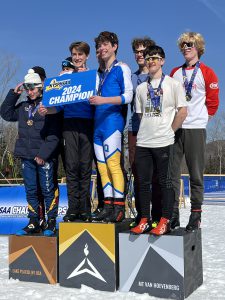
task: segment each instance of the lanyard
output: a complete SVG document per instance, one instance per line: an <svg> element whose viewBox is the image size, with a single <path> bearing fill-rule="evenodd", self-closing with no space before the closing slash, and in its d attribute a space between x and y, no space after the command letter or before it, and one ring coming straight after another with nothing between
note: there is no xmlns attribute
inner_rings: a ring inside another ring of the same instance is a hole
<svg viewBox="0 0 225 300"><path fill-rule="evenodd" d="M33 107L33 105L29 105L28 110L28 119L27 124L30 126L34 125L33 124L33 118L38 109L40 105L39 103L36 107Z"/></svg>
<svg viewBox="0 0 225 300"><path fill-rule="evenodd" d="M112 68L119 62L115 59L109 68L103 72L99 74L100 80L99 86L98 89L98 95L102 95L101 94L102 87L107 77L112 69Z"/></svg>
<svg viewBox="0 0 225 300"><path fill-rule="evenodd" d="M151 82L152 81L148 80L148 90L151 101L152 107L153 105L154 110L158 108L160 105L160 101L161 89L163 88L161 88L163 81L165 77L165 73L164 75L163 73L158 87L156 91L154 91L153 86L152 88Z"/></svg>
<svg viewBox="0 0 225 300"><path fill-rule="evenodd" d="M183 80L185 88L186 94L186 100L189 101L191 100L192 96L191 97L191 92L194 81L195 78L197 73L200 66L200 62L198 61L196 64L190 80L189 82L188 82L186 73L185 68L186 67L182 66L182 70Z"/></svg>

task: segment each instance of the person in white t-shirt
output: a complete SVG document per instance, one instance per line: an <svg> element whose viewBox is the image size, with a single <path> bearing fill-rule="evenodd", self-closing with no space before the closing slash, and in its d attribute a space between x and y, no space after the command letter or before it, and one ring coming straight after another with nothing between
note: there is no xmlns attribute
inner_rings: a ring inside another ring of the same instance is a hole
<svg viewBox="0 0 225 300"><path fill-rule="evenodd" d="M181 127L176 133L176 140L174 150L174 166L172 172L172 178L175 191L175 199L174 210L171 222L171 228L179 227L179 196L181 171L180 167L184 154L190 177L190 189L191 211L189 221L186 227L186 231L192 231L200 228L202 207L204 188L204 184L203 175L205 162L206 128L208 120L214 116L218 108L219 102L219 94L218 79L214 71L203 63L199 61L205 50L205 42L203 37L200 33L192 32L185 32L178 38L178 46L185 59L185 63L181 66L174 68L170 76L182 83L186 94L188 115Z"/></svg>
<svg viewBox="0 0 225 300"><path fill-rule="evenodd" d="M165 61L165 55L164 50L160 47L156 45L146 49L144 55L149 74L149 80L139 85L136 90L135 104L136 110L141 119L140 126L137 137L137 144L135 157L135 161L139 183L139 192L141 219L138 225L130 230L132 234L140 234L148 231L152 234L157 235L161 235L170 231L170 219L172 215L174 200L174 192L171 179L170 171L173 155L173 148L175 131L180 127L187 115L185 95L182 85L177 81L163 74L162 67ZM151 190L152 176L154 167L156 168L158 176L162 197L161 201L162 207L162 216L159 223L156 228L151 229L150 218L150 210Z"/></svg>

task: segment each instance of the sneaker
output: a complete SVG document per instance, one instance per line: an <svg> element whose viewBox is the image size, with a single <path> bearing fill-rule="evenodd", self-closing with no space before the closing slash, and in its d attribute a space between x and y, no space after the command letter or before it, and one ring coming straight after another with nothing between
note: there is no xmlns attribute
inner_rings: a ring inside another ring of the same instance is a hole
<svg viewBox="0 0 225 300"><path fill-rule="evenodd" d="M179 209L177 208L178 209L174 209L172 216L172 218L170 220L170 227L172 230L177 229L180 227L179 213Z"/></svg>
<svg viewBox="0 0 225 300"><path fill-rule="evenodd" d="M73 214L67 214L63 217L63 221L66 222L74 222L78 220L79 220L80 215L77 213Z"/></svg>
<svg viewBox="0 0 225 300"><path fill-rule="evenodd" d="M31 218L27 226L17 232L16 233L17 236L21 236L30 234L39 233L40 233L41 229L41 227L40 227L38 219L33 219Z"/></svg>
<svg viewBox="0 0 225 300"><path fill-rule="evenodd" d="M105 218L106 223L107 222L111 222L113 223L122 222L125 218L125 206L123 205L116 205L118 204L114 205L114 210L111 215Z"/></svg>
<svg viewBox="0 0 225 300"><path fill-rule="evenodd" d="M157 236L165 234L169 232L170 232L170 223L169 219L168 219L161 217L160 221L156 228L153 228L150 232L150 234L157 235Z"/></svg>
<svg viewBox="0 0 225 300"><path fill-rule="evenodd" d="M54 218L50 218L49 220L48 218L47 225L47 226L43 233L45 237L46 236L51 236L55 235L56 231L56 219Z"/></svg>
<svg viewBox="0 0 225 300"><path fill-rule="evenodd" d="M201 220L201 209L197 210L191 210L191 214L189 218L189 221L186 227L186 231L191 232L195 230L198 230L200 228Z"/></svg>
<svg viewBox="0 0 225 300"><path fill-rule="evenodd" d="M142 234L150 231L151 228L149 220L146 218L141 218L141 219L138 225L135 227L131 229L130 228L130 233L133 234Z"/></svg>

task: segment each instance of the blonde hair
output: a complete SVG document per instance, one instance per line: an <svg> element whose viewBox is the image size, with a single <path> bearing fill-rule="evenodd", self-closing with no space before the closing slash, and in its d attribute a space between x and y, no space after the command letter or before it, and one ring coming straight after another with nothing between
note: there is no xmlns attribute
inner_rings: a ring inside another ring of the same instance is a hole
<svg viewBox="0 0 225 300"><path fill-rule="evenodd" d="M200 33L192 32L186 32L182 34L181 34L179 38L177 43L179 47L180 51L182 51L181 44L184 42L193 42L198 52L198 56L199 58L204 54L205 50L205 42L203 37Z"/></svg>

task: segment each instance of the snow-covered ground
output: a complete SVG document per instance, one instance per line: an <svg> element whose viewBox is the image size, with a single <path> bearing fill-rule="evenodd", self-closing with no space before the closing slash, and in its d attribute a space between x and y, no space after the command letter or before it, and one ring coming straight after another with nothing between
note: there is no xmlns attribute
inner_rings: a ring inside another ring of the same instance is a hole
<svg viewBox="0 0 225 300"><path fill-rule="evenodd" d="M204 209L202 224L203 252L203 262L204 284L188 297L189 300L210 300L225 299L225 227L224 223L225 209L225 205L203 205L203 211ZM20 299L50 299L54 300L59 299L93 300L107 298L107 300L115 299L122 300L139 300L156 299L155 297L151 297L147 294L124 293L118 292L113 293L97 291L94 290L85 286L80 289L63 288L58 285L51 285L34 283L22 282L16 280L8 279L8 238L4 236L0 236L0 299L11 299L15 300ZM181 208L181 225L185 227L189 214L189 208Z"/></svg>

